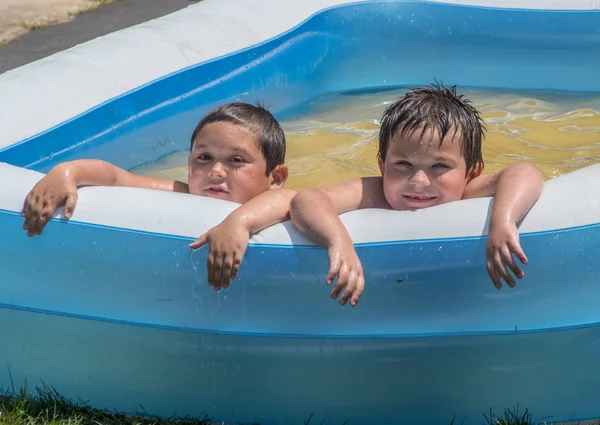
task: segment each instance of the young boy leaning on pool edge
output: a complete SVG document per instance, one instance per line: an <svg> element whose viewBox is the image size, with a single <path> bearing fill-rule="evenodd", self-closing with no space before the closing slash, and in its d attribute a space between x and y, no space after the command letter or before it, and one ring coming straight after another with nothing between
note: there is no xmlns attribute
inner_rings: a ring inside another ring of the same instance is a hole
<svg viewBox="0 0 600 425"><path fill-rule="evenodd" d="M22 214L25 218L23 228L29 236L40 235L57 208L64 205L64 218L72 217L78 199L77 188L84 186L124 186L177 192L216 198L243 204L235 210L219 225L211 229L190 245L194 249L209 243L208 264L208 283L216 289L229 286L229 278L235 278L251 234L269 226L289 219L289 202L297 192L283 187L288 175L288 170L284 163L286 148L285 134L274 116L262 106L243 103L230 103L215 107L202 118L192 134L190 147L188 183L136 175L109 163L98 160L78 160L58 164L34 186L25 199ZM274 192L267 197L262 197L268 192Z"/></svg>
<svg viewBox="0 0 600 425"><path fill-rule="evenodd" d="M544 184L543 176L536 166L525 162L514 164L499 172L481 176L484 167L481 145L485 127L479 113L463 95L457 95L455 87L446 88L440 83L430 87L413 89L397 99L383 114L379 136L378 163L382 176L360 178L333 185L305 190L297 194L291 202L291 219L295 226L317 244L327 249L330 261L330 269L326 279L328 284L338 277L331 294L334 299L344 290L339 303L356 305L364 288L364 278L361 263L354 248L351 238L338 215L353 210L371 208L402 210L415 210L463 199L493 196L494 200L490 217L486 255L487 272L496 287L500 290L502 278L512 287L516 284L507 267L520 279L525 275L514 260L513 253L524 264L528 261L520 245L517 225L539 198Z"/></svg>

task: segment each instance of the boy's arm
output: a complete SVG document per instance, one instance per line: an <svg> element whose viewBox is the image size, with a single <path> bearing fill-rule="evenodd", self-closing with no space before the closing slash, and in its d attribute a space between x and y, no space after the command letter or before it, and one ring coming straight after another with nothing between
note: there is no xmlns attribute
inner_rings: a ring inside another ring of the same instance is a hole
<svg viewBox="0 0 600 425"><path fill-rule="evenodd" d="M83 186L125 186L182 192L187 192L187 184L170 180L162 180L136 175L106 162L98 160L77 160L58 164L34 186L25 199L22 213L25 218L23 229L28 231L28 236L40 235L56 209L61 205L65 206L64 218L70 218L75 208L78 196L77 189Z"/></svg>
<svg viewBox="0 0 600 425"><path fill-rule="evenodd" d="M202 235L189 246L194 250L209 243L209 250L207 262L208 276L208 283L216 290L229 287L231 279L235 279L238 272L251 235L271 226L288 220L290 216L290 201L296 195L296 191L288 188L278 188L269 190L246 202L227 216L221 223Z"/></svg>
<svg viewBox="0 0 600 425"><path fill-rule="evenodd" d="M501 171L496 173L475 178L467 185L463 199L493 196L494 200L492 215L498 219L517 223L521 221L540 196L544 185L543 175L536 166L530 163L523 162L512 165Z"/></svg>
<svg viewBox="0 0 600 425"><path fill-rule="evenodd" d="M523 264L527 264L527 258L520 245L517 225L525 216L538 199L543 189L544 181L542 173L532 163L517 163L497 173L476 178L468 185L465 191L465 198L495 196L489 222L486 266L490 277L496 287L500 290L503 278L511 288L515 285L515 281L507 269L507 265L520 280L524 275L523 271L517 266L512 255L515 254Z"/></svg>
<svg viewBox="0 0 600 425"><path fill-rule="evenodd" d="M366 177L352 180L334 185L304 190L294 197L291 204L291 218L295 226L303 233L321 247L326 248L341 240L351 240L345 227L339 218L339 214L355 210L369 208L390 208L383 194L381 177Z"/></svg>
<svg viewBox="0 0 600 425"><path fill-rule="evenodd" d="M158 179L134 174L107 162L99 160L74 160L76 161L66 162L58 165L49 172L47 176L55 176L59 179L72 181L76 187L89 186L118 186L144 188L169 191L187 192L187 188L184 183L171 180Z"/></svg>
<svg viewBox="0 0 600 425"><path fill-rule="evenodd" d="M361 264L354 248L352 240L347 230L339 218L339 214L354 210L368 208L390 208L384 198L381 178L372 177L357 179L335 185L305 190L294 197L291 204L291 219L296 227L318 245L328 250L330 268L325 282L330 285L337 275L337 281L331 293L332 298L336 298L344 290L339 302L343 305L350 299L352 307L357 304L364 288L364 278Z"/></svg>

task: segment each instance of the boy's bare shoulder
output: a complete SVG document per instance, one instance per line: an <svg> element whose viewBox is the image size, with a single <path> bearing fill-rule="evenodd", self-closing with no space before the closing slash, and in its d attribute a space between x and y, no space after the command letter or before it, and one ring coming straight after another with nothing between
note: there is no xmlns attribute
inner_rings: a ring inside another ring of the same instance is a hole
<svg viewBox="0 0 600 425"><path fill-rule="evenodd" d="M383 181L382 177L361 177L324 187L320 190L323 190L336 201L341 211L348 211L357 209L374 208L390 208L385 198L383 191Z"/></svg>
<svg viewBox="0 0 600 425"><path fill-rule="evenodd" d="M361 178L362 199L360 207L362 209L366 208L389 209L391 208L385 197L383 189L383 178L379 176L375 177L365 177Z"/></svg>
<svg viewBox="0 0 600 425"><path fill-rule="evenodd" d="M117 185L128 186L143 188L181 193L189 193L189 189L188 184L179 181L167 179L160 179L131 173L127 172L123 179L118 179Z"/></svg>
<svg viewBox="0 0 600 425"><path fill-rule="evenodd" d="M188 184L185 183L180 181L172 181L173 186L172 189L173 192L190 194L189 193L189 188Z"/></svg>
<svg viewBox="0 0 600 425"><path fill-rule="evenodd" d="M494 196L498 179L500 172L490 174L478 176L469 182L465 188L462 199L468 199L484 197Z"/></svg>

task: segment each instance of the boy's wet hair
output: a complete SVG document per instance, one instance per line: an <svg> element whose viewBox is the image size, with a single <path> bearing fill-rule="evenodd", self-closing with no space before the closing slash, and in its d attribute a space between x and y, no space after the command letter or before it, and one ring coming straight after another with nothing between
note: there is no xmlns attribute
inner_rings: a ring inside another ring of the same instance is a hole
<svg viewBox="0 0 600 425"><path fill-rule="evenodd" d="M379 155L383 161L387 153L390 140L399 130L402 135L407 135L418 129L424 132L428 129L437 130L442 144L447 135L455 136L459 131L461 136L461 151L469 172L478 162L483 164L482 151L482 140L484 136L485 126L479 112L465 96L456 94L456 86L446 87L439 81L428 87L414 88L398 98L393 104L387 107L383 114L379 135Z"/></svg>
<svg viewBox="0 0 600 425"><path fill-rule="evenodd" d="M259 103L255 105L239 102L235 102L217 106L211 110L200 120L191 137L190 151L194 146L196 136L207 124L219 122L228 122L241 127L247 130L256 137L257 144L266 161L266 174L269 175L275 167L284 163L286 150L286 140L284 132L279 123L269 111L264 106Z"/></svg>

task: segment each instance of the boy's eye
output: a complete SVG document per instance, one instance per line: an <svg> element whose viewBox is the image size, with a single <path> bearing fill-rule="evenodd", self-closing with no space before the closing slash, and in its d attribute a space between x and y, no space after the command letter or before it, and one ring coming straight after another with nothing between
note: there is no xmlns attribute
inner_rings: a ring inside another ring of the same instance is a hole
<svg viewBox="0 0 600 425"><path fill-rule="evenodd" d="M437 163L432 166L435 168L439 168L446 169L450 168L450 166L446 164L442 163Z"/></svg>
<svg viewBox="0 0 600 425"><path fill-rule="evenodd" d="M413 165L411 163L407 161L401 160L402 161L397 161L396 164L398 166L409 167Z"/></svg>
<svg viewBox="0 0 600 425"><path fill-rule="evenodd" d="M245 162L244 158L243 158L239 156L234 156L236 157L233 157L229 160L235 164L240 164Z"/></svg>
<svg viewBox="0 0 600 425"><path fill-rule="evenodd" d="M211 155L207 154L200 154L197 158L197 160L202 161L210 161L212 159Z"/></svg>

